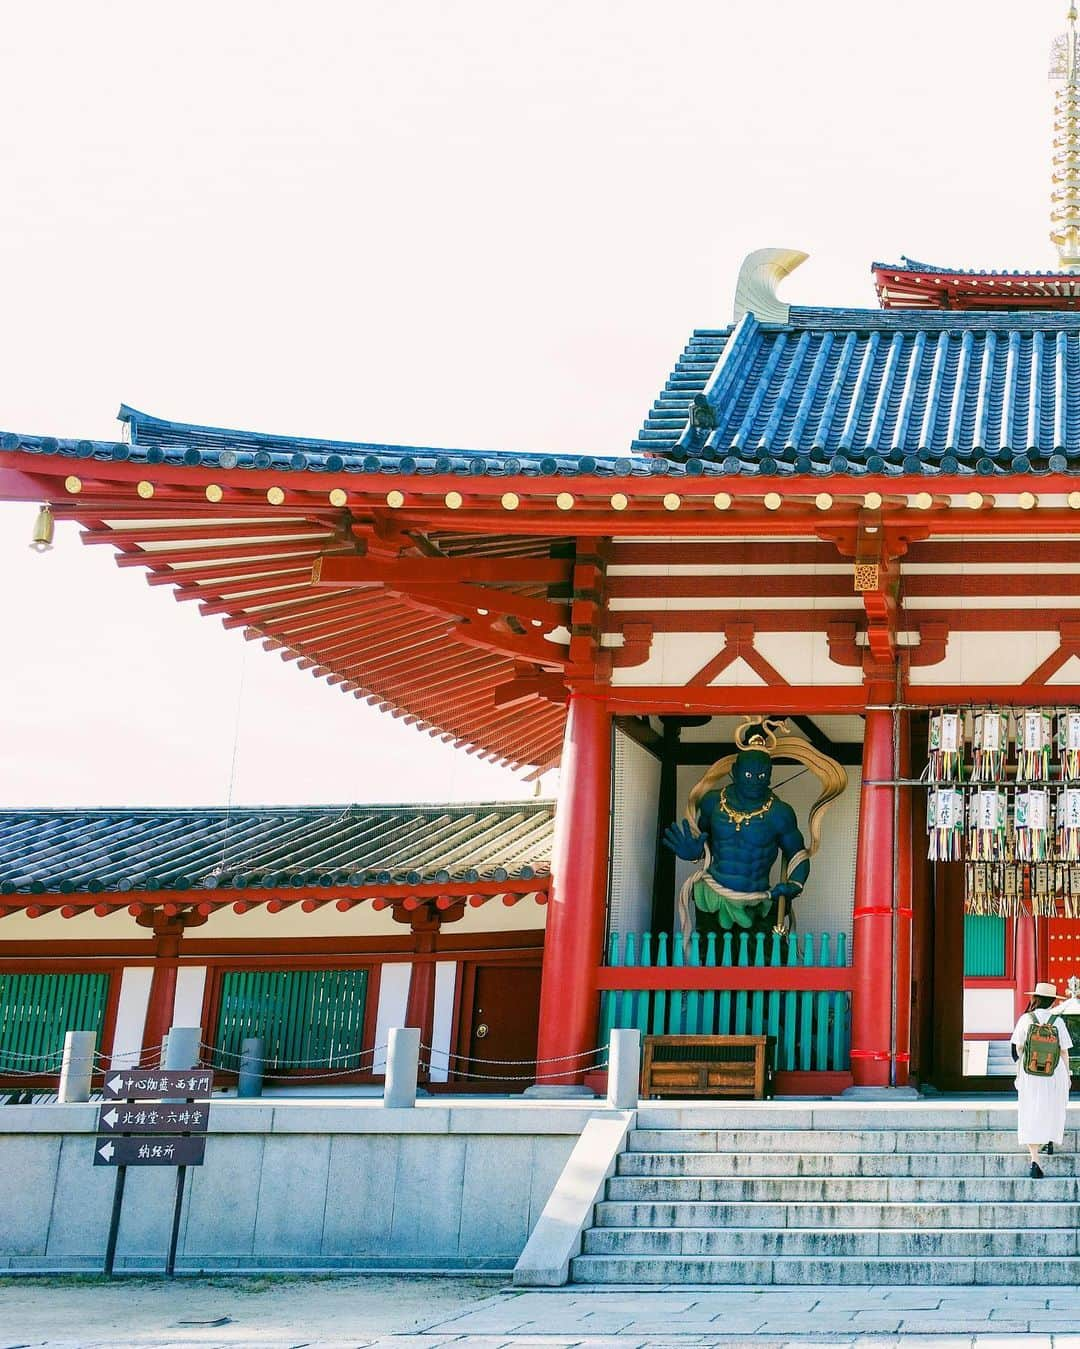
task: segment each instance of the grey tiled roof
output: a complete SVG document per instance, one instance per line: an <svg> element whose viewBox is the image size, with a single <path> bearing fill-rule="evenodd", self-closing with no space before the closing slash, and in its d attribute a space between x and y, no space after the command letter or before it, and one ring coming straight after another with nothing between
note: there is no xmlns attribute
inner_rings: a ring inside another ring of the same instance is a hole
<svg viewBox="0 0 1080 1349"><path fill-rule="evenodd" d="M0 810L0 894L22 894L269 887L356 886L519 880L548 875L554 810L551 800L505 803L256 808L225 810Z"/></svg>

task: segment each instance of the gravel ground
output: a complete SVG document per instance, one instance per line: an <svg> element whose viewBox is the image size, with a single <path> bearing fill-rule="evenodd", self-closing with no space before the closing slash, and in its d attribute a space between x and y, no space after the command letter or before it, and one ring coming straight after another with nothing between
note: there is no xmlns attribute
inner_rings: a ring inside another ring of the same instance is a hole
<svg viewBox="0 0 1080 1349"><path fill-rule="evenodd" d="M164 1279L28 1278L0 1280L0 1349L18 1346L109 1349L175 1346L254 1347L368 1343L385 1335L402 1334L476 1306L506 1284L505 1277L408 1278L375 1276L307 1277L221 1277Z"/></svg>

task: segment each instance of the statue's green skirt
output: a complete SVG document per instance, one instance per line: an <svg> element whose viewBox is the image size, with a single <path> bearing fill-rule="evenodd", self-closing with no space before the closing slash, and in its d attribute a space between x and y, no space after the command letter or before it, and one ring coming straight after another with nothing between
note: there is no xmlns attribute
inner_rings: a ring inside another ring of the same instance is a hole
<svg viewBox="0 0 1080 1349"><path fill-rule="evenodd" d="M726 930L751 927L755 918L769 907L769 900L760 903L742 904L733 903L717 894L706 881L697 881L693 888L693 900L696 908L706 913L716 915L719 926Z"/></svg>

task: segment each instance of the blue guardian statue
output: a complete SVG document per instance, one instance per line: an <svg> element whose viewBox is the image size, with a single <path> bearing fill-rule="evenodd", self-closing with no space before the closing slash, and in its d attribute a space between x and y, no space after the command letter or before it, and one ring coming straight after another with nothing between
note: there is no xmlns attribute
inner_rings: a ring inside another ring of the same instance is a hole
<svg viewBox="0 0 1080 1349"><path fill-rule="evenodd" d="M790 921L789 906L802 892L809 877L811 857L820 845L820 818L826 807L847 787L847 776L842 766L799 737L776 735L776 729L787 730L786 723L767 720L759 723L745 722L734 735L738 752L717 762L690 793L686 817L666 829L663 843L684 860L704 862L685 884L679 897L678 920L682 932L716 933L737 929L786 931ZM781 757L802 763L817 775L823 790L809 814L810 844L805 842L792 807L772 793L772 759ZM770 877L779 856L780 876L774 883Z"/></svg>

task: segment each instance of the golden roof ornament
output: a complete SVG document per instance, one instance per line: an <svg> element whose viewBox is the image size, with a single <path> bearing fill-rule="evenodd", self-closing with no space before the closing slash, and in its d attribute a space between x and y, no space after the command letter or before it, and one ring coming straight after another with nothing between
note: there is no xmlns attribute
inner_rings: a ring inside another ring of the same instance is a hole
<svg viewBox="0 0 1080 1349"><path fill-rule="evenodd" d="M1063 272L1080 272L1080 90L1077 40L1077 6L1071 3L1067 13L1068 31L1055 38L1051 48L1049 79L1061 82L1055 94L1050 237L1058 251L1059 269Z"/></svg>

